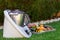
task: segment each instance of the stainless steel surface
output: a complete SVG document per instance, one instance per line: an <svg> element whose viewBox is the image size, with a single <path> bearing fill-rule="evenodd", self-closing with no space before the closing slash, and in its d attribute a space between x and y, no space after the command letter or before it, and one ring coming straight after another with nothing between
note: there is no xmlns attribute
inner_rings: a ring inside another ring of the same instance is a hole
<svg viewBox="0 0 60 40"><path fill-rule="evenodd" d="M24 13L19 11L13 11L9 13L10 16L14 22L18 25L22 26L24 23Z"/></svg>

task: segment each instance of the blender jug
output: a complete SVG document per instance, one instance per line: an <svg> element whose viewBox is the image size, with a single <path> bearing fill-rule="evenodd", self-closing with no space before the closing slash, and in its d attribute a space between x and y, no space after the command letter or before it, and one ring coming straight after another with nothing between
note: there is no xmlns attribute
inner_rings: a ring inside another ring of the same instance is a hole
<svg viewBox="0 0 60 40"><path fill-rule="evenodd" d="M28 15L21 11L17 10L16 10L14 11L13 11L9 14L13 21L18 25L23 27L23 26L28 24L30 21L30 19Z"/></svg>

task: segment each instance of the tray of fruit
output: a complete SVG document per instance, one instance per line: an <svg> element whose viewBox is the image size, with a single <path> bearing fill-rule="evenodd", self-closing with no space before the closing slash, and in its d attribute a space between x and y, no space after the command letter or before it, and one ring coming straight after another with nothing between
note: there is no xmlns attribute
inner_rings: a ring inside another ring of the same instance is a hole
<svg viewBox="0 0 60 40"><path fill-rule="evenodd" d="M55 31L56 30L52 27L51 26L42 24L38 25L31 23L33 24L29 24L28 26L30 29L32 33L37 34L38 34L51 31Z"/></svg>

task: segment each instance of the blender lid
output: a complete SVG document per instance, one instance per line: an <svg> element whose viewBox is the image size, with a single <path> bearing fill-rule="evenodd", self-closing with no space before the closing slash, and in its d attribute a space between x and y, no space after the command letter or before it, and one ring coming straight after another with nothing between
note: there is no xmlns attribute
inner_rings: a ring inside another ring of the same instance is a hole
<svg viewBox="0 0 60 40"><path fill-rule="evenodd" d="M9 13L10 14L14 15L15 14L24 14L25 12L18 10L10 10Z"/></svg>

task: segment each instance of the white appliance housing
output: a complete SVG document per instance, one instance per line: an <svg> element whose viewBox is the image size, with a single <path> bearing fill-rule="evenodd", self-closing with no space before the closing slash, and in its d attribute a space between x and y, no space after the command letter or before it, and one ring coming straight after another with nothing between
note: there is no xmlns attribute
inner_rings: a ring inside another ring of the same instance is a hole
<svg viewBox="0 0 60 40"><path fill-rule="evenodd" d="M4 17L5 15L4 22L3 33L3 37L6 38L21 38L26 37L27 38L31 37L32 33L31 33L29 28L27 27L29 26L26 26L22 27L18 25L13 21L9 15L9 12L11 12L11 10L4 10ZM30 33L28 35L25 30L26 30Z"/></svg>

